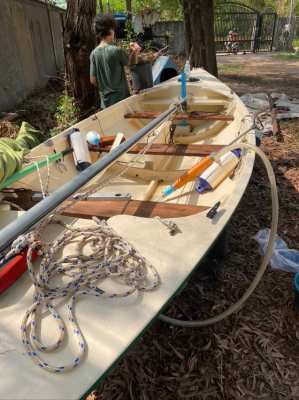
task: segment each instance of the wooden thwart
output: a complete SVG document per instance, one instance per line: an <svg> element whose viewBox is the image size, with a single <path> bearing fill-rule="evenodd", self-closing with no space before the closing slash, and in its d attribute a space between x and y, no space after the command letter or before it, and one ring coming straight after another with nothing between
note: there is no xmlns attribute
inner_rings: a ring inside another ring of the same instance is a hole
<svg viewBox="0 0 299 400"><path fill-rule="evenodd" d="M89 219L95 216L103 219L107 219L113 216L122 214L150 218L158 216L162 218L170 218L190 216L207 210L210 207L202 206L197 206L180 204L162 203L149 201L125 200L81 200L83 201L78 201L63 211L63 215L72 217Z"/></svg>
<svg viewBox="0 0 299 400"><path fill-rule="evenodd" d="M224 147L221 145L202 145L192 144L188 145L178 144L152 144L150 148L146 153L148 155L165 155L188 156L205 156L218 151ZM89 146L90 151L103 152L109 152L112 146ZM139 143L126 153L137 154L142 151L146 144L144 143Z"/></svg>
<svg viewBox="0 0 299 400"><path fill-rule="evenodd" d="M190 113L178 113L174 115L173 120L200 120L221 121L233 121L234 117L230 115L228 115L206 112L192 112ZM129 119L152 119L156 118L159 114L159 112L152 112L145 111L141 112L134 112L125 114L124 118Z"/></svg>

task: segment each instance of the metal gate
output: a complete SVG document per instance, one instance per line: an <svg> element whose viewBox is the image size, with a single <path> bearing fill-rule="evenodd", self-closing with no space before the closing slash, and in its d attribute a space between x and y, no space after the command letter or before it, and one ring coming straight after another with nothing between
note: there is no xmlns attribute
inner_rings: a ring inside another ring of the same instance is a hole
<svg viewBox="0 0 299 400"><path fill-rule="evenodd" d="M225 2L217 5L215 9L215 30L216 52L245 52L272 51L274 37L276 28L277 14L271 10L267 10L261 13L254 9L243 4L234 2Z"/></svg>

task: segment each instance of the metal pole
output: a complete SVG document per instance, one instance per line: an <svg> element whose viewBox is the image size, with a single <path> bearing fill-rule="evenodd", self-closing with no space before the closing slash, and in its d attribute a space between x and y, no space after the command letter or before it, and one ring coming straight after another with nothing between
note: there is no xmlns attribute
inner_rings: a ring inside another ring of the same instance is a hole
<svg viewBox="0 0 299 400"><path fill-rule="evenodd" d="M111 152L79 174L71 181L67 183L57 190L19 217L15 221L8 225L0 231L0 253L4 250L18 237L27 231L33 226L57 207L80 188L99 173L109 166L123 154L129 150L142 138L165 120L170 115L175 112L181 101L178 104L174 105L149 123L141 129L132 137L118 146Z"/></svg>

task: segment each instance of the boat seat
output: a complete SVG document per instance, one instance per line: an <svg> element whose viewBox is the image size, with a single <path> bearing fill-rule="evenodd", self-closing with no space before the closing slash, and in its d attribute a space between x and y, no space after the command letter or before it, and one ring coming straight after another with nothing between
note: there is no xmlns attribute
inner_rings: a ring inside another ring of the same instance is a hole
<svg viewBox="0 0 299 400"><path fill-rule="evenodd" d="M220 106L224 107L229 105L229 101L224 99L214 99L210 98L206 97L208 98L193 98L188 101L188 104L190 107L195 106ZM167 106L171 105L171 101L169 98L165 99L148 99L139 103L142 105L148 107L151 105Z"/></svg>
<svg viewBox="0 0 299 400"><path fill-rule="evenodd" d="M147 150L146 155L166 155L173 156L171 155L180 156L206 156L214 152L220 151L223 147L222 145L204 144L190 144L186 145L182 144L154 144ZM112 149L110 145L106 146L98 146L90 145L88 150L95 152L108 152ZM137 154L141 152L146 145L145 143L139 143L136 145L127 152L129 154Z"/></svg>
<svg viewBox="0 0 299 400"><path fill-rule="evenodd" d="M210 208L207 206L199 206L167 203L147 201L129 200L82 200L76 202L63 210L63 215L71 217L90 219L95 216L103 219L107 219L116 215L122 215L120 214L149 218L155 217L170 218L184 217L200 213Z"/></svg>
<svg viewBox="0 0 299 400"><path fill-rule="evenodd" d="M218 120L225 121L233 121L234 119L233 115L228 115L210 112L193 112L191 113L179 113L175 114L173 120L197 120L220 121ZM159 116L161 114L158 112L144 111L142 112L133 112L125 114L124 117L126 119L153 119Z"/></svg>

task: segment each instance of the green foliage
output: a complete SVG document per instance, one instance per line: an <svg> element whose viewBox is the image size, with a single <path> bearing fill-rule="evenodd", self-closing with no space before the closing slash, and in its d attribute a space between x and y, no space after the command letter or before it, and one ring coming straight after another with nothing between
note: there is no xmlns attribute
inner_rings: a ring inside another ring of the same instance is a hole
<svg viewBox="0 0 299 400"><path fill-rule="evenodd" d="M78 121L79 115L79 108L76 104L75 99L66 93L59 97L55 113L55 119L58 126L51 130L50 135L55 136L58 132L71 126Z"/></svg>
<svg viewBox="0 0 299 400"><path fill-rule="evenodd" d="M133 25L131 21L129 19L126 23L125 32L126 36L126 40L129 42L131 42L134 38L134 34L135 36Z"/></svg>
<svg viewBox="0 0 299 400"><path fill-rule="evenodd" d="M285 16L289 15L290 7L290 0L229 0L231 1L235 1L246 5L259 11L262 11L268 8L272 8L281 15ZM299 15L299 0L295 0L295 4L296 6L295 10L295 14ZM224 0L216 0L216 4L222 3L226 3L228 1Z"/></svg>
<svg viewBox="0 0 299 400"><path fill-rule="evenodd" d="M275 54L275 57L281 60L291 61L291 60L295 61L299 61L299 53L287 53L283 52L281 53Z"/></svg>
<svg viewBox="0 0 299 400"><path fill-rule="evenodd" d="M137 13L142 10L148 7L156 10L161 13L161 19L166 20L173 20L182 19L182 9L180 0L132 0L132 7L133 13ZM111 12L126 12L126 4L125 0L109 0ZM106 0L102 0L104 7L106 13L107 11L107 4Z"/></svg>
<svg viewBox="0 0 299 400"><path fill-rule="evenodd" d="M161 11L161 19L176 20L182 18L181 0L132 0L133 12L137 12L146 7L150 7L155 9ZM261 11L269 7L274 8L280 15L288 15L290 7L290 0L236 0L239 2L248 5L248 6ZM118 11L122 12L126 11L125 0L110 0L109 3L112 11ZM47 0L50 2L62 8L66 8L66 0ZM296 5L295 14L299 15L299 0L295 0ZM215 4L224 3L228 0L215 0ZM102 0L105 8L106 4L106 0Z"/></svg>
<svg viewBox="0 0 299 400"><path fill-rule="evenodd" d="M64 9L68 8L67 7L67 3L66 0L48 0L48 3Z"/></svg>

